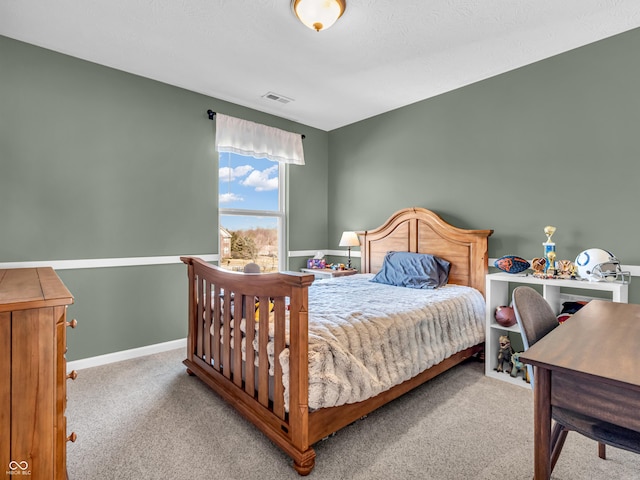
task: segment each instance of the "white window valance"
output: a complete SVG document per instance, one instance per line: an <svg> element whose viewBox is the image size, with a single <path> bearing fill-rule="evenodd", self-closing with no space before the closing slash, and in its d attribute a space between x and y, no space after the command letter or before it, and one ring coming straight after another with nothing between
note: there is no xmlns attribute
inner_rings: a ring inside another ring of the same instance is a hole
<svg viewBox="0 0 640 480"><path fill-rule="evenodd" d="M217 113L216 118L216 151L221 152L228 152L260 158L264 158L282 163L304 165L304 155L301 135L256 123Z"/></svg>

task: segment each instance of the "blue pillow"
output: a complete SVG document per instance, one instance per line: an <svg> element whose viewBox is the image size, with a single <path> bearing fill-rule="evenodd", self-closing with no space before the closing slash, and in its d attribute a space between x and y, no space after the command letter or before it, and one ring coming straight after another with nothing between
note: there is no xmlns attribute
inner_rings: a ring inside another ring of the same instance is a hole
<svg viewBox="0 0 640 480"><path fill-rule="evenodd" d="M370 280L373 282L418 289L435 289L447 283L451 263L434 255L406 252L388 252L385 256L381 270Z"/></svg>

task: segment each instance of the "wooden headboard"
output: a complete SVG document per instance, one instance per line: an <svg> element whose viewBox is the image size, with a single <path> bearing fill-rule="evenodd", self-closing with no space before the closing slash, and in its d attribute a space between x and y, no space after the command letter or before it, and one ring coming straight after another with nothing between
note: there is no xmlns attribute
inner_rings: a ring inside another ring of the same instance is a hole
<svg viewBox="0 0 640 480"><path fill-rule="evenodd" d="M400 251L431 254L451 262L449 283L471 286L485 294L485 277L488 272L488 238L494 230L465 230L450 225L433 212L423 208L415 207L401 210L393 214L382 226L370 231L358 232L361 245L361 269L363 273L376 273L380 270L385 254L390 251Z"/></svg>

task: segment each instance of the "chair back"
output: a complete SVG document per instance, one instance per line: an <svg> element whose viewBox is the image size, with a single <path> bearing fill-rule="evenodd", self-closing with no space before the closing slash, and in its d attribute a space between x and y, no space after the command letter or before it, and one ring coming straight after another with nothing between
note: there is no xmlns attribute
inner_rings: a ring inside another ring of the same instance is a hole
<svg viewBox="0 0 640 480"><path fill-rule="evenodd" d="M243 271L245 273L260 273L261 271L260 267L258 264L251 262L253 263L248 263L244 266Z"/></svg>
<svg viewBox="0 0 640 480"><path fill-rule="evenodd" d="M526 286L519 286L514 289L512 296L512 304L518 325L520 329L524 348L525 351L529 348L559 325L556 315L546 300L533 288ZM531 365L527 365L531 387L534 388L534 372Z"/></svg>
<svg viewBox="0 0 640 480"><path fill-rule="evenodd" d="M556 315L546 300L533 288L526 286L519 286L514 289L512 296L512 303L517 322L521 331L525 351L559 325Z"/></svg>

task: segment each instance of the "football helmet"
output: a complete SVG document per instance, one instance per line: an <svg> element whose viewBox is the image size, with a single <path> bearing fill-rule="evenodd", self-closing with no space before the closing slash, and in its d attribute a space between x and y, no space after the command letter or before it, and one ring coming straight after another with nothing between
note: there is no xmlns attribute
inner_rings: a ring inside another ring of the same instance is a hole
<svg viewBox="0 0 640 480"><path fill-rule="evenodd" d="M623 283L629 283L630 277L630 271L622 272L618 259L609 251L597 248L592 248L582 251L576 258L575 263L579 276L590 281L619 281Z"/></svg>

